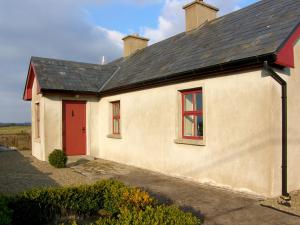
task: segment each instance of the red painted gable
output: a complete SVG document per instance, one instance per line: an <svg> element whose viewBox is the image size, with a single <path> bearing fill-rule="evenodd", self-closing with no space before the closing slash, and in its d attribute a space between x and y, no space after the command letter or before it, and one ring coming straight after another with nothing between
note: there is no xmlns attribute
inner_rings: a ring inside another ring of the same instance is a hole
<svg viewBox="0 0 300 225"><path fill-rule="evenodd" d="M295 63L294 62L294 46L299 39L300 37L300 25L298 25L298 26L289 38L280 49L277 54L277 59L275 63L282 66L287 67L294 68Z"/></svg>
<svg viewBox="0 0 300 225"><path fill-rule="evenodd" d="M32 90L34 81L36 77L36 73L34 67L35 66L31 63L29 67L29 69L26 82L23 98L24 100L28 101L32 100ZM38 94L40 91L40 87L37 81L37 88Z"/></svg>

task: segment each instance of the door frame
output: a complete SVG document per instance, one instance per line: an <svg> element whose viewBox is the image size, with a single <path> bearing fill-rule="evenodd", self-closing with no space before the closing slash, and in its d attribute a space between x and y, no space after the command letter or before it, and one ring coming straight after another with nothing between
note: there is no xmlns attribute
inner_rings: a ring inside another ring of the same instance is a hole
<svg viewBox="0 0 300 225"><path fill-rule="evenodd" d="M83 100L62 100L62 145L63 143L62 148L64 149L62 149L66 154L66 124L65 111L65 107L66 103L81 103L85 105L85 123L86 127L85 138L85 154L83 155L87 155L88 149L87 150L88 145L87 140L88 140L87 135L88 131L87 133L87 101Z"/></svg>

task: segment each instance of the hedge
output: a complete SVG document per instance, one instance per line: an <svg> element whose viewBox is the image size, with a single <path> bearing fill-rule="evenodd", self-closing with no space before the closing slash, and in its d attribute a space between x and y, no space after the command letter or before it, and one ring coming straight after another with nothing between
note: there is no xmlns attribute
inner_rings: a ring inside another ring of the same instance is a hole
<svg viewBox="0 0 300 225"><path fill-rule="evenodd" d="M11 224L12 212L12 210L8 207L9 199L7 197L0 195L0 225L7 225Z"/></svg>
<svg viewBox="0 0 300 225"><path fill-rule="evenodd" d="M162 225L168 224L177 225L198 225L202 222L189 213L184 213L176 207L161 205L146 192L136 188L127 187L123 183L113 180L105 180L92 185L84 185L76 187L56 188L38 189L25 192L12 197L0 197L0 215L5 215L4 219L0 218L0 225L39 224L57 224L62 221L62 218L75 218L83 220L94 217L96 221L93 225L106 225L104 224L119 225ZM70 224L76 224L76 221L70 221Z"/></svg>
<svg viewBox="0 0 300 225"><path fill-rule="evenodd" d="M126 207L121 209L121 211L117 218L113 217L109 218L101 218L92 225L195 225L200 224L200 221L189 213L185 213L180 210L174 206L169 206L161 205L156 207L147 206L144 210L140 210L136 209L130 210Z"/></svg>

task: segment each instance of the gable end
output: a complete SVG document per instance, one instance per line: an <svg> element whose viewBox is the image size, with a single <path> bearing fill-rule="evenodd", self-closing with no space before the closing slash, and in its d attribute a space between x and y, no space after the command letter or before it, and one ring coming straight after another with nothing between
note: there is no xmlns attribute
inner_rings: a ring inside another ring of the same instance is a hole
<svg viewBox="0 0 300 225"><path fill-rule="evenodd" d="M280 49L277 54L277 59L275 63L281 66L292 68L294 68L295 64L294 53L294 46L299 39L300 37L300 26L299 24L289 37L280 48Z"/></svg>
<svg viewBox="0 0 300 225"><path fill-rule="evenodd" d="M36 78L36 72L32 63L30 63L29 69L28 73L25 87L23 96L23 100L27 101L31 101L32 99L32 90L34 81ZM37 85L37 91L39 92L41 91L40 86L37 80L36 79Z"/></svg>

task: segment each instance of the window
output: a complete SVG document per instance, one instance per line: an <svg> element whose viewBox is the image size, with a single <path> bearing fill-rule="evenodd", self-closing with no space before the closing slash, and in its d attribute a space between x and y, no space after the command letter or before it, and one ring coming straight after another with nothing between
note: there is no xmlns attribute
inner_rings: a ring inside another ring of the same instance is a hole
<svg viewBox="0 0 300 225"><path fill-rule="evenodd" d="M202 140L203 138L203 103L202 88L198 89L186 91L181 92L182 98L182 135L183 139L189 139Z"/></svg>
<svg viewBox="0 0 300 225"><path fill-rule="evenodd" d="M116 101L118 102L112 102L112 133L115 135L119 135L120 133L120 101Z"/></svg>
<svg viewBox="0 0 300 225"><path fill-rule="evenodd" d="M35 105L35 137L36 139L40 138L40 105L41 104L37 103Z"/></svg>

